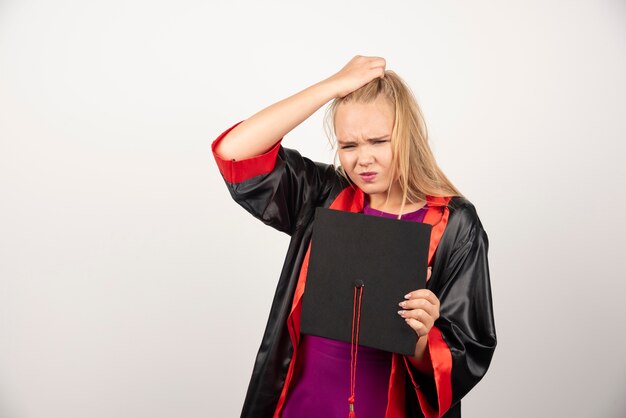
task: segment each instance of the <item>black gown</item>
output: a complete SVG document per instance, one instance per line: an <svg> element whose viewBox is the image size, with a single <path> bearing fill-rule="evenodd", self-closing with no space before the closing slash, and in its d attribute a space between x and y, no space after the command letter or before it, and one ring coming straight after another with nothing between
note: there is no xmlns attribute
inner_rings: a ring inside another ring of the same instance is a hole
<svg viewBox="0 0 626 418"><path fill-rule="evenodd" d="M359 211L363 204L363 193L338 174L334 166L313 161L300 155L296 150L281 147L282 137L267 153L240 161L222 159L214 150L217 144L237 123L219 136L212 144L213 155L232 198L254 216L269 226L288 234L291 238L263 337L255 362L241 416L253 418L279 416L290 379L292 359L297 351L299 316L292 313L299 278L303 261L307 261L315 207L337 207L343 210ZM441 212L439 244L431 243L433 250L431 261L432 275L426 286L440 299L440 315L429 335L429 350L433 359L434 377L420 374L408 361L397 362L399 384L390 379L389 404L386 417L461 417L461 399L479 382L489 367L496 345L496 336L487 256L488 239L473 205L463 197L455 196L444 199L434 198L428 203Z"/></svg>

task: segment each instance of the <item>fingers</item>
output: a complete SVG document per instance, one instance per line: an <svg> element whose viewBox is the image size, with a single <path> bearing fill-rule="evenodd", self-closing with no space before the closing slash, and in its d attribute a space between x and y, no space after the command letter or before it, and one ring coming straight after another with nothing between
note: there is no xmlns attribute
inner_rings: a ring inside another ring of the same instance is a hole
<svg viewBox="0 0 626 418"><path fill-rule="evenodd" d="M386 61L383 57L369 56L365 56L355 55L343 68L359 67L372 69L376 68L380 68L384 69L386 66Z"/></svg>
<svg viewBox="0 0 626 418"><path fill-rule="evenodd" d="M398 314L405 319L409 318L414 319L428 326L432 326L434 324L435 320L431 314L425 310L421 309L415 309L411 310L404 310L398 311Z"/></svg>
<svg viewBox="0 0 626 418"><path fill-rule="evenodd" d="M420 336L426 336L434 324L439 317L440 302L434 293L427 289L420 289L411 292L405 296L405 300L398 304L403 309L398 311L398 315L405 319L406 323Z"/></svg>
<svg viewBox="0 0 626 418"><path fill-rule="evenodd" d="M405 318L406 323L415 331L419 338L420 337L425 335L429 332L428 331L424 325L420 322L416 320L411 318L407 318L406 320Z"/></svg>
<svg viewBox="0 0 626 418"><path fill-rule="evenodd" d="M360 64L368 64L370 68L386 68L386 61L384 58L375 56L367 56L355 55L350 62L354 62Z"/></svg>
<svg viewBox="0 0 626 418"><path fill-rule="evenodd" d="M368 57L371 59L370 62L370 68L373 69L379 70L380 77L384 76L385 66L386 68L386 62L384 58L380 57Z"/></svg>
<svg viewBox="0 0 626 418"><path fill-rule="evenodd" d="M423 323L413 318L405 318L405 322L415 331L418 336L418 337L422 337L428 334L432 326L428 327Z"/></svg>
<svg viewBox="0 0 626 418"><path fill-rule="evenodd" d="M427 270L427 275L426 282L428 282L429 281L432 274L432 267L428 267Z"/></svg>
<svg viewBox="0 0 626 418"><path fill-rule="evenodd" d="M439 308L440 304L439 300L433 292L428 289L419 289L408 293L405 297L406 301L411 301L415 300L424 299L428 301L433 305L438 306Z"/></svg>
<svg viewBox="0 0 626 418"><path fill-rule="evenodd" d="M406 302L405 306L401 306L402 309L398 311L398 315L404 318L413 318L417 320L430 326L439 318L439 309L435 306L426 301L422 300L414 303L410 308Z"/></svg>
<svg viewBox="0 0 626 418"><path fill-rule="evenodd" d="M371 62L371 69L374 70L376 77L384 77L386 62L384 58L376 57L372 57L374 58Z"/></svg>
<svg viewBox="0 0 626 418"><path fill-rule="evenodd" d="M344 70L352 71L353 70L360 74L360 77L365 77L365 81L363 84L375 78L384 76L386 65L386 61L383 57L369 56L363 56L357 55L351 59L349 63L344 68Z"/></svg>
<svg viewBox="0 0 626 418"><path fill-rule="evenodd" d="M422 310L426 312L430 315L437 319L439 315L439 309L437 305L426 299L411 299L413 300L403 301L398 304L402 309L407 310Z"/></svg>
<svg viewBox="0 0 626 418"><path fill-rule="evenodd" d="M356 55L337 73L330 77L337 90L336 97L343 97L361 87L376 78L383 77L385 72L386 62L384 58L380 57L373 57Z"/></svg>

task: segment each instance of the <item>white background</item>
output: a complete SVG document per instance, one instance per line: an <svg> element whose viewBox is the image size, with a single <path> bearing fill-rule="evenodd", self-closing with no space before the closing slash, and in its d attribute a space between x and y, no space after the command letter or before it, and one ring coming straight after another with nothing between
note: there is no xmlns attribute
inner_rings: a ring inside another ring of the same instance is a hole
<svg viewBox="0 0 626 418"><path fill-rule="evenodd" d="M626 5L624 1L341 1L289 2L6 0L0 2L0 418L189 418L238 416L290 237L260 223L232 201L209 151L210 141L235 122L338 71L354 54L380 56L411 85L424 111L434 152L442 168L477 208L490 240L490 264L499 343L488 375L463 400L463 417L617 417L626 415L626 368L624 242L626 106ZM321 110L288 135L282 144L317 160L330 162L331 151L322 130Z"/></svg>

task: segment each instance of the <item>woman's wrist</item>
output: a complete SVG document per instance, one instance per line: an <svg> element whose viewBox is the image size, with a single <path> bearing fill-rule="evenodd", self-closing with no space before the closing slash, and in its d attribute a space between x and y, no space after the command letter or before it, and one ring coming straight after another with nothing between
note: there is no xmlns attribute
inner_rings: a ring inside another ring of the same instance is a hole
<svg viewBox="0 0 626 418"><path fill-rule="evenodd" d="M319 92L319 96L324 103L325 104L330 101L340 96L340 91L336 82L332 76L317 83L310 87L317 89Z"/></svg>
<svg viewBox="0 0 626 418"><path fill-rule="evenodd" d="M433 373L432 363L428 347L428 335L420 337L416 345L415 356L408 356L409 361L419 372L423 374L432 376L434 372Z"/></svg>

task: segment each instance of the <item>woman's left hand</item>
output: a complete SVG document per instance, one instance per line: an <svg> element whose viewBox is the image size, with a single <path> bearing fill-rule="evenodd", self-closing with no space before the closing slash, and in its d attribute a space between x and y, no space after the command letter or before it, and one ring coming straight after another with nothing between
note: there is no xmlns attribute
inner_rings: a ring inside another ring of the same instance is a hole
<svg viewBox="0 0 626 418"><path fill-rule="evenodd" d="M404 296L406 300L399 303L399 306L403 309L397 312L417 334L419 338L428 335L435 322L439 317L440 303L438 299L434 293L427 289L418 289L411 292ZM427 276L427 282L430 278L430 267Z"/></svg>

